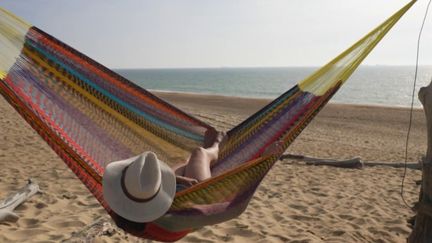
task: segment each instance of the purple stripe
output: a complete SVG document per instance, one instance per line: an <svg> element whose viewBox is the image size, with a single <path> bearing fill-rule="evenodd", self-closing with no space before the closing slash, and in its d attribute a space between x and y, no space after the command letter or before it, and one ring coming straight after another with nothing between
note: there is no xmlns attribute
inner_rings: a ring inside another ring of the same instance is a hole
<svg viewBox="0 0 432 243"><path fill-rule="evenodd" d="M252 159L256 152L245 155L248 151L248 147L253 143L259 141L263 145L269 142L270 140L264 141L262 137L264 133L269 133L272 126L281 121L281 117L288 116L292 118L296 117L303 112L304 108L309 105L312 99L317 96L307 92L302 92L299 96L288 104L279 113L257 130L255 130L252 136L245 140L233 151L226 157L217 163L212 169L212 175L217 175L228 169L232 167L243 163ZM290 119L285 121L291 122L291 124L295 124L296 120L293 121ZM255 152L257 149L255 147Z"/></svg>
<svg viewBox="0 0 432 243"><path fill-rule="evenodd" d="M17 68L14 67L9 74L12 81L14 76L15 75L25 77L25 81L29 84L31 83L40 93L41 99L45 96L45 100L41 103L49 102L44 109L48 113L57 113L56 116L60 113L69 117L63 117L67 122L58 125L78 143L87 153L91 154L98 163L105 163L112 161L126 158L131 156L132 152L127 147L110 137L108 137L106 131L101 128L79 110L73 107L63 100L60 94L55 93L45 82L41 82L32 74L30 70L25 70L19 67ZM52 111L46 110L49 108L53 109ZM48 79L52 80L51 78L44 75ZM72 129L75 131L66 131Z"/></svg>
<svg viewBox="0 0 432 243"><path fill-rule="evenodd" d="M169 217L163 217L154 222L158 225L170 231L179 231L204 225L216 224L238 216L245 210L250 200L263 179L277 160L275 159L274 161L270 161L259 173L258 177L254 177L254 182L250 184L245 188L241 188L235 191L235 197L230 201L226 198L221 198L217 203L209 204L196 204L180 210L173 211L169 211Z"/></svg>
<svg viewBox="0 0 432 243"><path fill-rule="evenodd" d="M150 105L139 98L131 94L108 81L95 74L90 72L84 67L78 63L74 62L70 59L66 58L56 51L51 48L39 44L34 36L28 35L27 41L33 45L37 45L37 47L42 49L48 52L60 60L65 64L73 68L79 72L84 76L102 88L121 99L150 114L158 118L159 119L188 131L200 134L204 132L204 128L191 122L171 115L167 112L164 112L156 107ZM199 130L194 128L199 127L203 128Z"/></svg>

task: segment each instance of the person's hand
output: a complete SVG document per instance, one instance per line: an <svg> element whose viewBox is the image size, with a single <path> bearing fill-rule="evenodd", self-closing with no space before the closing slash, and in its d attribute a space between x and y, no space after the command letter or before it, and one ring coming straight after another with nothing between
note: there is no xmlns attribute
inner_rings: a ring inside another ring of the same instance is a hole
<svg viewBox="0 0 432 243"><path fill-rule="evenodd" d="M177 183L185 185L189 187L190 186L192 186L198 183L198 180L197 180L193 178L185 177L181 176L177 176L176 179Z"/></svg>

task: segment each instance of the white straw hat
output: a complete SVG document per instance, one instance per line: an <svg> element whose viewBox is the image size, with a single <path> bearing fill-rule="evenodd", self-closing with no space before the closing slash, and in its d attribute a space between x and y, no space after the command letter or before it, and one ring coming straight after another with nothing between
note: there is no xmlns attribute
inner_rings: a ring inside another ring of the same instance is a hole
<svg viewBox="0 0 432 243"><path fill-rule="evenodd" d="M153 152L144 152L143 154L124 160L110 163L106 168L103 177L103 192L105 200L113 211L126 219L136 222L148 222L153 221L165 214L171 206L176 190L176 179L173 170L163 162L159 160Z"/></svg>

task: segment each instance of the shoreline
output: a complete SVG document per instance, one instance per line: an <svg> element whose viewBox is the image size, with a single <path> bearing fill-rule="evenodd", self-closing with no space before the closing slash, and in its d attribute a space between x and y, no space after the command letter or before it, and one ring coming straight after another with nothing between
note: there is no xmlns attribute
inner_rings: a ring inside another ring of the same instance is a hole
<svg viewBox="0 0 432 243"><path fill-rule="evenodd" d="M157 90L149 89L148 91L157 96L168 101L176 102L178 100L190 100L191 102L195 100L207 99L214 100L242 100L246 102L250 100L253 104L256 103L262 104L264 105L269 103L275 99L275 98L248 97L240 96L233 96L205 93L183 92L179 91ZM396 109L409 110L412 108L409 106L389 105L370 103L359 104L351 103L334 102L330 101L326 106L345 106L358 107L367 108L365 107L375 108ZM423 110L423 106L414 106L412 110Z"/></svg>
<svg viewBox="0 0 432 243"><path fill-rule="evenodd" d="M190 96L198 98L215 97L223 99L239 99L260 100L264 100L270 102L278 97L271 98L261 97L232 96L219 94L207 93L188 92L184 91L176 91L164 90L148 89L149 92L162 96L170 96L170 94L175 95L183 95ZM331 99L328 104L333 105L337 105L360 106L380 107L385 108L393 108L412 109L408 104L408 106L400 105L390 105L374 103L360 103L362 104L354 103L346 103L334 101ZM413 109L423 110L423 106L416 106L414 105Z"/></svg>

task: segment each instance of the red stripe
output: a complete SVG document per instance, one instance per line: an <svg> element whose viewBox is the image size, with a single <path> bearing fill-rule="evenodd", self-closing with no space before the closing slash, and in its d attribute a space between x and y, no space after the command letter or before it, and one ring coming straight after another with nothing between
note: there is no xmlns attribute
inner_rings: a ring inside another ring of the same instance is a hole
<svg viewBox="0 0 432 243"><path fill-rule="evenodd" d="M103 168L95 161L77 144L72 140L71 140L67 134L63 132L63 130L56 125L51 119L43 114L45 113L36 106L21 90L17 89L10 90L15 94L20 97L27 103L22 106L24 107L28 107L32 109L42 117L37 119L40 120L43 124L48 124L52 127L48 127L48 130L54 132L55 136L62 140L62 138L72 145L73 147L65 143L66 147L70 147L74 152L74 148L79 157L81 157L88 166L90 162L94 167L94 168L87 167L95 173L96 172L99 177L103 172ZM5 80L9 85L9 87L14 87L12 83L9 79L9 76ZM30 112L34 113L33 111Z"/></svg>
<svg viewBox="0 0 432 243"><path fill-rule="evenodd" d="M104 200L102 193L102 187L100 183L98 183L97 179L86 172L84 168L79 165L86 162L81 160L81 162L76 158L80 157L73 151L61 140L56 136L44 122L29 109L5 83L0 80L0 91L5 98L17 111L52 148L87 187L90 191L109 213L111 210Z"/></svg>
<svg viewBox="0 0 432 243"><path fill-rule="evenodd" d="M315 100L319 98L320 97L314 97L312 101L306 106L292 119L284 126L282 128L279 132L275 135L263 146L262 146L252 158L256 158L260 156L267 148L270 145L278 139L282 134L286 132L289 127L293 125L293 121L294 122L303 114L306 109L307 111L309 107Z"/></svg>
<svg viewBox="0 0 432 243"><path fill-rule="evenodd" d="M110 208L108 204L104 200L102 186L100 182L89 174L87 170L80 166L79 157L79 155L74 151L49 128L46 121L44 121L33 112L25 103L18 98L17 94L22 95L21 92L14 93L14 91L7 86L6 83L0 80L0 92L6 99L17 111L35 130L59 156L65 163L77 176L102 205L108 213L112 216L114 220L118 217ZM179 232L171 232L153 223L144 224L144 229L137 231L123 227L127 232L140 237L161 241L175 241L180 239L187 235L192 230L187 230ZM35 107L26 98L26 100L33 109ZM85 163L86 162L80 159L81 163Z"/></svg>
<svg viewBox="0 0 432 243"><path fill-rule="evenodd" d="M311 110L312 114L318 111L320 106L322 107L323 104L328 101L340 86L340 81L335 87L327 91L327 93L323 96L317 96L313 98L313 100L301 111L307 110ZM274 136L273 136L271 140L267 143L257 152L253 158L255 158L261 155L265 150L268 146L278 139L288 130L290 126L292 126L291 122L290 122L285 126ZM296 126L290 133L297 131L297 128L301 126L305 120L302 121L302 122L296 125ZM298 115L294 118L290 120L292 121L298 119L299 115L305 113L298 113ZM323 100L323 102L316 104L313 103L317 100ZM312 105L312 108L309 107ZM308 119L309 117L305 118Z"/></svg>
<svg viewBox="0 0 432 243"><path fill-rule="evenodd" d="M40 109L38 105L34 104L30 98L24 93L19 89L14 89L14 90L18 96L20 96L23 100L27 102L28 106L29 106L46 121L46 124L48 124L52 127L51 129L59 134L59 137L61 137L69 143L81 156L84 160L88 161L88 162L91 166L99 175L103 174L103 168L95 161L92 158L87 152L76 143L58 126L46 115L45 116L45 112ZM14 87L13 83L8 79L10 78L6 78L5 80L9 85L10 87Z"/></svg>
<svg viewBox="0 0 432 243"><path fill-rule="evenodd" d="M43 33L39 32L34 29L30 29L29 33L37 38L38 42L55 50L63 55L68 58L78 63L87 69L92 73L96 74L105 79L111 82L111 83L133 95L142 99L149 103L158 108L166 111L173 115L186 120L195 124L203 126L208 128L208 125L194 118L187 115L182 112L178 112L176 109L158 101L142 93L137 89L131 86L126 83L120 81L83 58L70 51L66 49L61 45L52 40Z"/></svg>

